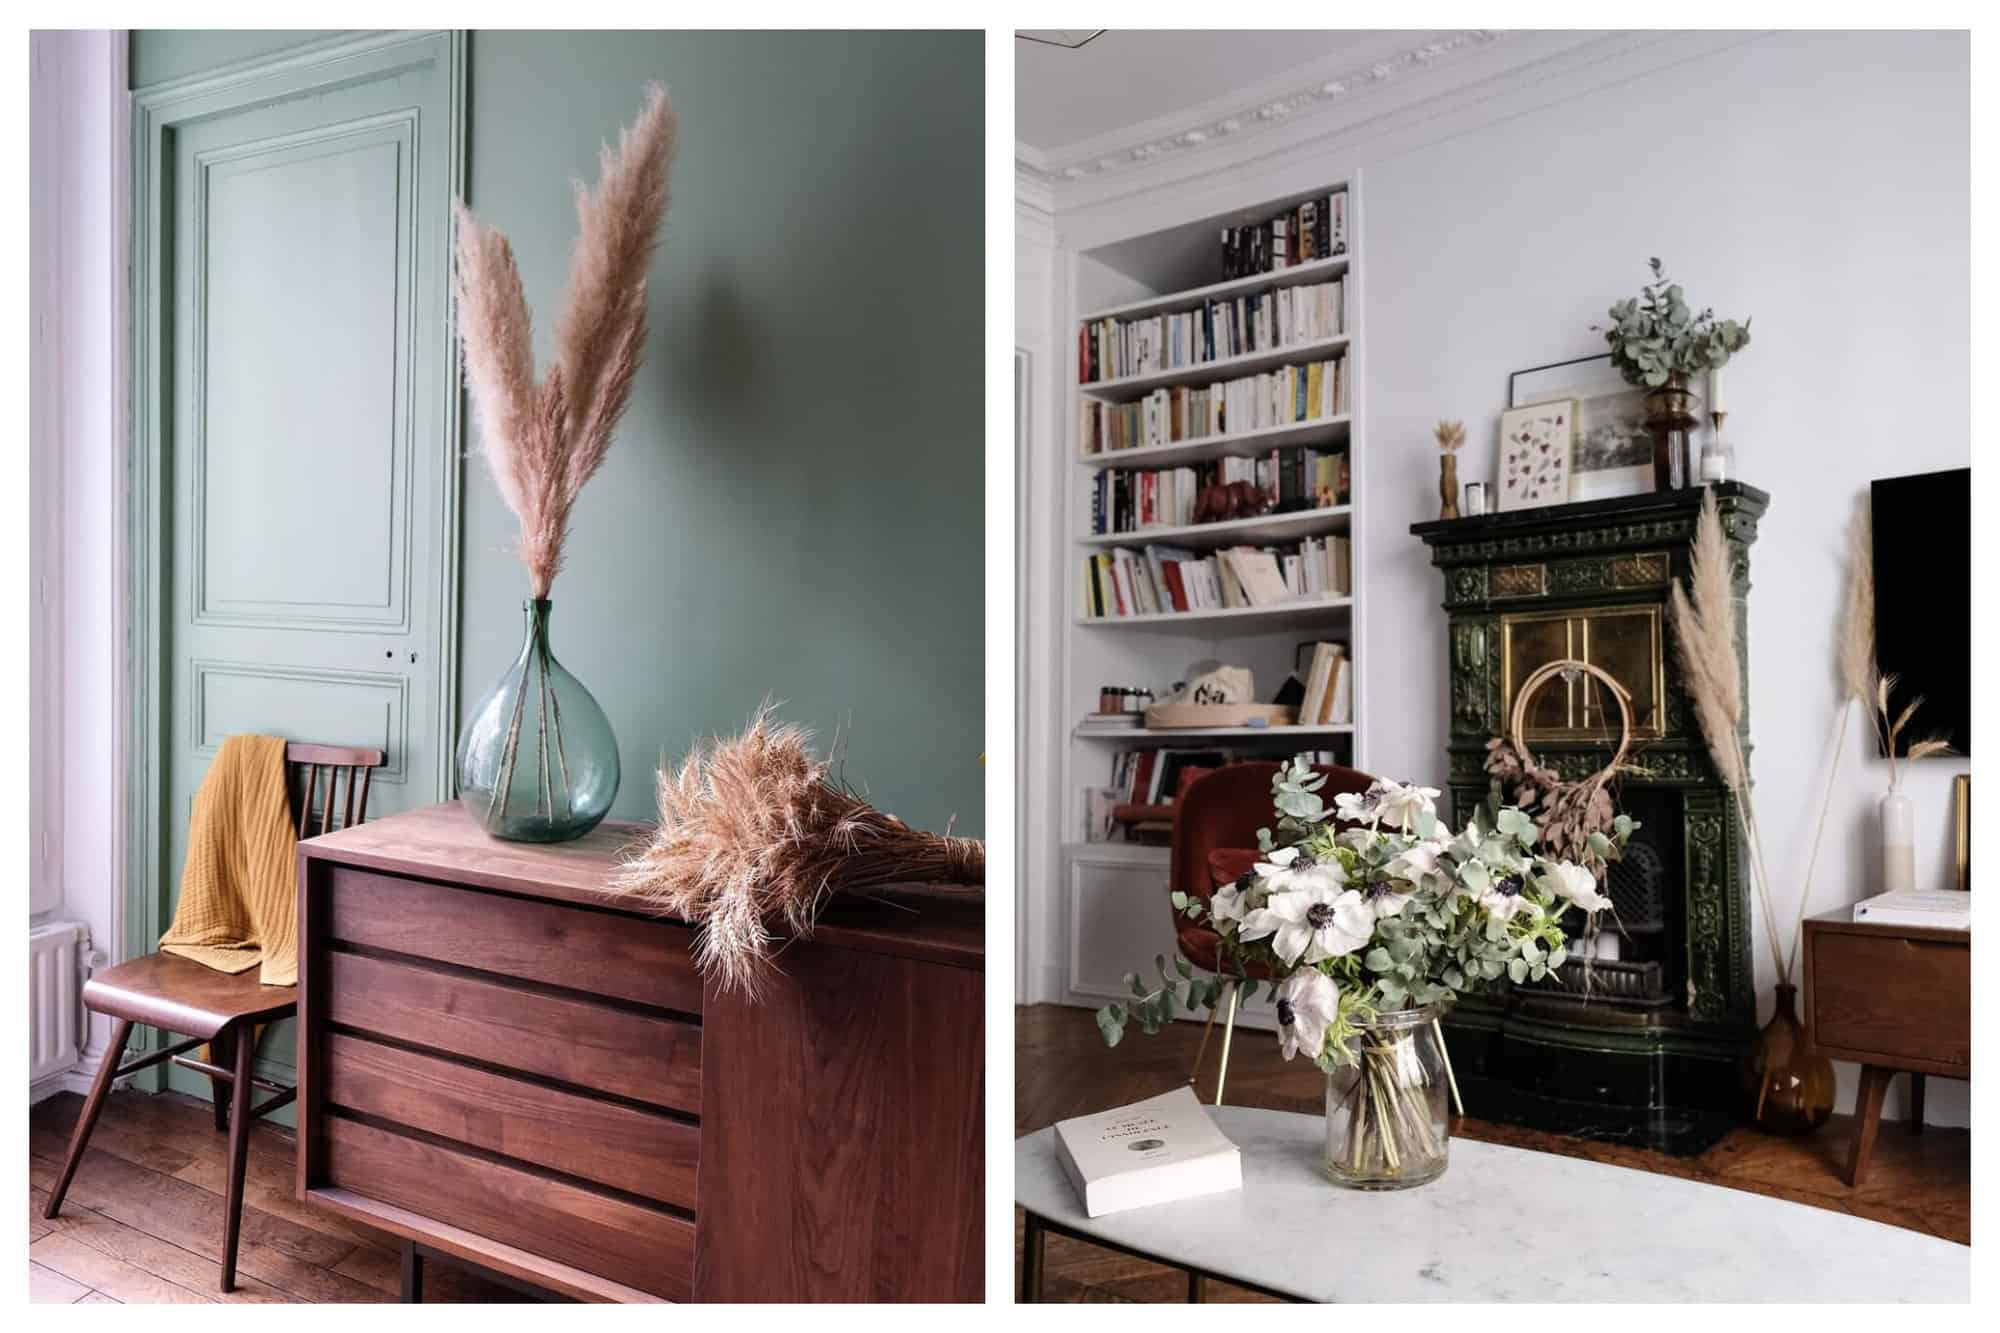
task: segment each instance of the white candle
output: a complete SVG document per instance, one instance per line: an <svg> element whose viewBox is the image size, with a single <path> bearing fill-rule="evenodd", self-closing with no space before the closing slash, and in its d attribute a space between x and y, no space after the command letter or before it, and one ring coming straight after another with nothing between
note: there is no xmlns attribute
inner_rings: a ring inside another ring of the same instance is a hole
<svg viewBox="0 0 2000 1333"><path fill-rule="evenodd" d="M1711 370L1709 376L1709 397L1708 410L1713 413L1726 411L1722 391L1722 369L1718 367Z"/></svg>
<svg viewBox="0 0 2000 1333"><path fill-rule="evenodd" d="M1595 958L1602 961L1619 961L1621 957L1620 938L1613 927L1601 931L1595 939L1594 950Z"/></svg>

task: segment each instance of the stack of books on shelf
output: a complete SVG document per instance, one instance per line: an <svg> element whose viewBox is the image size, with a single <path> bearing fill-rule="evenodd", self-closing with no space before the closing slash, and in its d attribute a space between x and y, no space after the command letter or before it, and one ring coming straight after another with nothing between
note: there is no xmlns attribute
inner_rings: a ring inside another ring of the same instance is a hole
<svg viewBox="0 0 2000 1333"><path fill-rule="evenodd" d="M1101 469L1093 477L1091 534L1141 533L1149 529L1181 527L1195 524L1197 504L1202 492L1214 484L1248 483L1273 500L1275 512L1285 513L1325 508L1347 503L1349 482L1348 458L1344 446L1327 452L1304 446L1291 446L1252 457L1225 458L1176 468L1148 470Z"/></svg>
<svg viewBox="0 0 2000 1333"><path fill-rule="evenodd" d="M1163 387L1131 403L1110 403L1086 398L1081 405L1082 452L1092 454L1211 438L1343 415L1350 409L1345 358L1336 358L1200 386Z"/></svg>
<svg viewBox="0 0 2000 1333"><path fill-rule="evenodd" d="M1299 710L1298 725L1305 726L1343 725L1352 723L1352 661L1343 642L1322 642L1315 645L1305 686L1305 694Z"/></svg>
<svg viewBox="0 0 2000 1333"><path fill-rule="evenodd" d="M1273 289L1209 302L1194 310L1125 319L1105 318L1087 323L1078 331L1079 379L1091 383L1186 368L1260 351L1276 350L1346 334L1345 282L1335 279L1326 282Z"/></svg>
<svg viewBox="0 0 2000 1333"><path fill-rule="evenodd" d="M1345 535L1333 535L1285 545L1232 547L1205 554L1163 545L1147 545L1142 551L1122 548L1085 557L1083 605L1094 619L1269 606L1300 600L1351 595L1351 544Z"/></svg>
<svg viewBox="0 0 2000 1333"><path fill-rule="evenodd" d="M1347 195L1342 191L1305 202L1294 209L1257 224L1220 230L1224 281L1347 254L1348 244Z"/></svg>

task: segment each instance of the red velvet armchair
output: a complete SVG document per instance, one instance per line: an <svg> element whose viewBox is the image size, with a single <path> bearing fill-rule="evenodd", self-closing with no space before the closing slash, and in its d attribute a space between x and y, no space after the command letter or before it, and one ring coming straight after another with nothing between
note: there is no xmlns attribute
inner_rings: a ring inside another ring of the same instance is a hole
<svg viewBox="0 0 2000 1333"><path fill-rule="evenodd" d="M1236 879L1257 861L1257 830L1274 826L1277 816L1272 803L1272 779L1282 766L1272 762L1249 762L1218 768L1192 782L1180 796L1171 840L1170 889L1208 903L1215 889ZM1219 936L1207 925L1174 912L1177 951L1190 963L1208 972L1217 972ZM1375 780L1372 776L1346 767L1315 766L1328 779L1318 793L1330 808L1337 794L1365 792ZM1216 1096L1220 1104L1238 995L1231 985ZM1197 1080L1215 1017L1212 1010L1189 1082Z"/></svg>

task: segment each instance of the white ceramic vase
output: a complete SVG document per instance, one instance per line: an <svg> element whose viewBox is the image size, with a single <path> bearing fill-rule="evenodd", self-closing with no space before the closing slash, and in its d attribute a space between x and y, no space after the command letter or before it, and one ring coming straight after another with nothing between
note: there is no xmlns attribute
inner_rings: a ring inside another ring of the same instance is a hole
<svg viewBox="0 0 2000 1333"><path fill-rule="evenodd" d="M1915 888L1914 839L1914 804L1898 787L1892 787L1880 800L1878 808L1882 855L1882 873L1880 892L1907 892Z"/></svg>

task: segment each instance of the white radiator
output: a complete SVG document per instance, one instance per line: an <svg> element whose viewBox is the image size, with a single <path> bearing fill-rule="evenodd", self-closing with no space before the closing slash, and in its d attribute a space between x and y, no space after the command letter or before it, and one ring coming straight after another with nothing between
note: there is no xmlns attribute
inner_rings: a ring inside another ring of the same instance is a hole
<svg viewBox="0 0 2000 1333"><path fill-rule="evenodd" d="M86 1034L81 1003L81 957L88 943L87 926L73 922L59 922L30 928L30 1025L31 1085L77 1066Z"/></svg>

